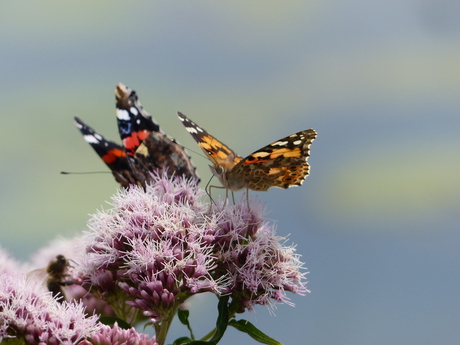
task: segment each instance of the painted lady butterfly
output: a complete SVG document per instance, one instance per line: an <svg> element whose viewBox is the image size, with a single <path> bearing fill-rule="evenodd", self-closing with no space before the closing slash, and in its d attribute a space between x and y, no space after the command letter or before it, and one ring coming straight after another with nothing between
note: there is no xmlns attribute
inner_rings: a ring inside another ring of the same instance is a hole
<svg viewBox="0 0 460 345"><path fill-rule="evenodd" d="M168 175L183 176L199 180L189 156L181 145L162 131L159 126L143 108L138 99L136 92L119 83L115 88L117 120L121 139L123 143L123 147L106 139L77 118L75 120L77 126L84 136L85 140L89 143L111 170L116 180L124 187L135 184L145 187L146 182L150 180L152 171L167 171Z"/></svg>
<svg viewBox="0 0 460 345"><path fill-rule="evenodd" d="M179 118L212 163L211 170L217 176L224 187L232 191L236 191L245 188L257 191L265 191L272 187L287 188L293 186L300 186L309 173L309 165L307 161L310 154L310 146L317 135L316 130L310 129L301 131L276 141L254 152L245 158L242 157L214 137L183 114L178 113Z"/></svg>

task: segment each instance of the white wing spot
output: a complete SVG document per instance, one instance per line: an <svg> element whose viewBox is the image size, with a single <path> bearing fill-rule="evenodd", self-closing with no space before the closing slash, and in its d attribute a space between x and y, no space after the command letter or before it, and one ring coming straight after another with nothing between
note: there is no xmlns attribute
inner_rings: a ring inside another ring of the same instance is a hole
<svg viewBox="0 0 460 345"><path fill-rule="evenodd" d="M269 152L261 151L260 152L256 152L251 155L254 157L266 157L270 155L270 153Z"/></svg>
<svg viewBox="0 0 460 345"><path fill-rule="evenodd" d="M117 109L117 118L121 120L129 121L130 119L129 112L127 110L121 109Z"/></svg>
<svg viewBox="0 0 460 345"><path fill-rule="evenodd" d="M301 144L302 142L302 140L297 140L292 143L296 146L297 146Z"/></svg>
<svg viewBox="0 0 460 345"><path fill-rule="evenodd" d="M271 146L286 146L288 143L288 141L279 141L272 143Z"/></svg>
<svg viewBox="0 0 460 345"><path fill-rule="evenodd" d="M131 107L130 110L131 113L135 115L138 115L138 111L135 107Z"/></svg>
<svg viewBox="0 0 460 345"><path fill-rule="evenodd" d="M85 135L84 138L89 144L98 144L99 142L99 141L95 136L91 135Z"/></svg>
<svg viewBox="0 0 460 345"><path fill-rule="evenodd" d="M193 127L186 127L186 129L189 133L194 134L198 133L197 128Z"/></svg>

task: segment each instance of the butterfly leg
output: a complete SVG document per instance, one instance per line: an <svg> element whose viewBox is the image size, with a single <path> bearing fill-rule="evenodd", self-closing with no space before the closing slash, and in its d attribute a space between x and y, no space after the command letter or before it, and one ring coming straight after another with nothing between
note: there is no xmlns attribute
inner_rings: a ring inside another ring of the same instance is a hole
<svg viewBox="0 0 460 345"><path fill-rule="evenodd" d="M235 205L235 202L234 191L231 191L233 205ZM227 188L227 192L228 194L228 190Z"/></svg>
<svg viewBox="0 0 460 345"><path fill-rule="evenodd" d="M217 206L217 204L213 199L211 195L211 187L218 188L217 186L210 185L210 183L212 179L212 176L207 183L205 187L205 191L208 196L209 196L210 200L210 208L209 212L211 209L211 207L213 203Z"/></svg>
<svg viewBox="0 0 460 345"><path fill-rule="evenodd" d="M250 210L249 199L249 188L246 188L246 199L248 210Z"/></svg>
<svg viewBox="0 0 460 345"><path fill-rule="evenodd" d="M219 189L226 189L226 193L225 200L223 206L224 207L225 207L228 199L228 189L222 186L209 185L208 187L207 185L206 191L211 200L211 204L214 203L217 207L217 203L214 200L211 195L211 192L212 188Z"/></svg>

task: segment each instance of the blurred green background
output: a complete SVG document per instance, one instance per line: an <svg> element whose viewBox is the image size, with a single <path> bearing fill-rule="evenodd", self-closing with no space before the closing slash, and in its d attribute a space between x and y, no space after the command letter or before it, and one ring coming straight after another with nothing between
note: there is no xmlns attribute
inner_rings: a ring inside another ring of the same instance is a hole
<svg viewBox="0 0 460 345"><path fill-rule="evenodd" d="M118 141L114 107L114 87L119 81L136 90L143 105L169 134L193 151L199 149L175 115L180 110L243 156L297 130L313 128L319 133L311 152L311 174L302 187L250 194L266 204L281 236L289 235L308 267L311 293L307 297L293 296L296 307L280 306L273 317L263 307L246 316L261 329L285 344L383 344L458 344L460 340L460 230L460 2L454 0L350 1L130 1L41 1L3 2L0 6L0 113L1 119L0 244L17 258L23 260L57 236L72 236L84 230L88 215L104 207L117 186L110 174L63 176L59 171L105 171L105 167L72 123L75 114L109 138ZM197 335L212 328L214 306L200 300L192 311L198 326ZM231 329L221 344L257 343ZM204 183L210 178L207 160L194 153L193 157ZM185 328L176 327L170 339L185 333Z"/></svg>

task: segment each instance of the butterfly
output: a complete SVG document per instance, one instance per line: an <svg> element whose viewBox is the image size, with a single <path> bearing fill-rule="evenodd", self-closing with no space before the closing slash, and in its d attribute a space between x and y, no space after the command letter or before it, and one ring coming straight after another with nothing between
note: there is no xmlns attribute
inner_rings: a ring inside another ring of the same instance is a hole
<svg viewBox="0 0 460 345"><path fill-rule="evenodd" d="M124 187L128 187L133 184L145 187L147 182L151 180L151 173L155 171L160 172L166 171L169 176L182 176L195 179L198 183L199 179L190 157L182 146L162 131L159 126L143 108L138 99L137 93L120 83L116 87L115 91L116 101L116 112L119 131L123 146L106 139L83 122L80 118L75 118L75 123L85 139L93 148L111 170L116 180Z"/></svg>
<svg viewBox="0 0 460 345"><path fill-rule="evenodd" d="M214 164L210 167L215 177L216 175L225 189L235 191L245 188L257 191L267 191L270 187L287 188L294 186L300 186L309 173L310 168L307 161L310 154L310 145L317 136L316 130L311 129L303 130L276 141L256 151L244 158L236 153L183 114L179 112L178 116L187 130L192 136L208 158Z"/></svg>

